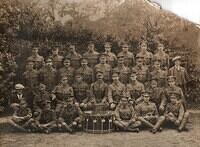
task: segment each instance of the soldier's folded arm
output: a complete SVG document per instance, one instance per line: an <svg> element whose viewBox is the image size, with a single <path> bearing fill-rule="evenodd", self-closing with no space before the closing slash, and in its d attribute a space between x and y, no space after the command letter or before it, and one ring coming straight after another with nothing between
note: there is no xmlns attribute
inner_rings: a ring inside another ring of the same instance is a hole
<svg viewBox="0 0 200 147"><path fill-rule="evenodd" d="M179 112L178 116L178 120L181 122L184 116L185 111L183 106L184 105L180 104Z"/></svg>

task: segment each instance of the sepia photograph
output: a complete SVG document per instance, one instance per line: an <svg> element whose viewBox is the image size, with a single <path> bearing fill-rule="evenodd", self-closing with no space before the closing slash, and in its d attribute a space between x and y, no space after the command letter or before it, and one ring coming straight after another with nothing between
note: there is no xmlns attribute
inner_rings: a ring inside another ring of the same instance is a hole
<svg viewBox="0 0 200 147"><path fill-rule="evenodd" d="M200 147L200 0L194 0L0 0L0 147L135 147Z"/></svg>

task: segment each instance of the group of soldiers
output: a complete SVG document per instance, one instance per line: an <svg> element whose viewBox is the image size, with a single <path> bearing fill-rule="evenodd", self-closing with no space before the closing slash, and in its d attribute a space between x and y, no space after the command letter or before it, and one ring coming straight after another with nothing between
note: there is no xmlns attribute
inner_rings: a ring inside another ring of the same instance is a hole
<svg viewBox="0 0 200 147"><path fill-rule="evenodd" d="M135 56L129 49L130 47L128 43L121 44L122 50L117 55L112 52L112 45L109 41L104 44L105 51L102 53L97 52L94 42L88 43L88 51L82 55L76 51L76 44L71 44L68 51L61 56L57 45L52 49L52 53L46 60L40 55L38 46L33 46L31 56L27 58L26 67L25 71L22 76L23 82L15 85L15 89L9 101L11 107L14 111L13 116L11 120L11 124L21 130L33 132L43 132L48 133L54 130L61 131L66 131L71 133L82 128L83 115L84 111L90 110L94 110L97 104L102 104L114 113L114 123L116 130L131 131L139 131L140 127L147 126L154 133L162 130L162 126L166 122L170 122L176 126L178 131L182 131L185 127L189 117L185 95L187 89L186 85L188 78L187 70L181 66L181 57L177 56L172 59L174 66L170 67L170 57L164 50L164 45L158 41L157 52L154 54L148 51L147 45L147 41L142 41L140 45L140 51Z"/></svg>

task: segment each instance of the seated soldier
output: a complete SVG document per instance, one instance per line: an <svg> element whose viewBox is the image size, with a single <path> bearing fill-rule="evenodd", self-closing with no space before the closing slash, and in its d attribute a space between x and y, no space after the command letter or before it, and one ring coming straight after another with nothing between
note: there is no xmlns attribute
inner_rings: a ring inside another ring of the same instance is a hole
<svg viewBox="0 0 200 147"><path fill-rule="evenodd" d="M26 101L22 100L18 106L15 110L15 111L10 121L10 124L21 131L25 132L29 130L30 128L29 129L31 122L31 118L32 116L31 109L27 107L27 105Z"/></svg>
<svg viewBox="0 0 200 147"><path fill-rule="evenodd" d="M52 96L52 100L55 101L56 105L55 109L56 113L57 118L58 117L60 112L61 112L66 101L71 98L75 96L74 95L73 89L70 85L69 87L68 81L68 77L66 76L64 76L63 78L62 76L61 83L56 86L52 92L53 93Z"/></svg>
<svg viewBox="0 0 200 147"><path fill-rule="evenodd" d="M75 81L72 86L74 91L74 96L76 101L79 105L82 110L87 110L92 109L93 105L91 100L90 97L89 87L88 84L83 81L83 78L81 74L79 73L78 72L75 76Z"/></svg>
<svg viewBox="0 0 200 147"><path fill-rule="evenodd" d="M107 99L108 89L108 85L104 82L103 78L104 76L102 71L98 71L96 74L97 81L91 84L90 91L90 96L92 100L96 104L102 103L106 105L107 107L108 105Z"/></svg>
<svg viewBox="0 0 200 147"><path fill-rule="evenodd" d="M45 85L41 83L40 83L38 87L38 89L36 93L35 94L34 100L33 103L33 111L36 112L41 112L42 107L42 103L46 102L47 101L51 101L51 96L49 92L47 91L46 90L46 85Z"/></svg>
<svg viewBox="0 0 200 147"><path fill-rule="evenodd" d="M34 126L38 126L37 131L47 133L47 134L51 132L53 129L57 128L56 121L56 115L55 111L51 109L50 102L51 101L47 101L42 104L42 106L43 104L41 112L38 116L34 118L34 124L35 122Z"/></svg>
<svg viewBox="0 0 200 147"><path fill-rule="evenodd" d="M170 97L170 101L166 106L165 113L164 113L165 121L167 122L171 122L177 126L179 132L181 132L185 127L189 117L189 112L184 109L183 102L182 104L181 100L178 100L178 99L176 95L177 94L171 94ZM162 121L163 123L164 121L164 120Z"/></svg>
<svg viewBox="0 0 200 147"><path fill-rule="evenodd" d="M161 130L157 124L158 124L163 121L164 117L162 116L159 117L158 111L156 106L155 103L153 103L149 101L150 99L149 93L145 92L143 95L143 102L139 104L136 106L136 110L138 118L139 121L143 124L151 128L153 130L151 130L154 134L157 130Z"/></svg>
<svg viewBox="0 0 200 147"><path fill-rule="evenodd" d="M125 97L125 89L126 89L124 84L123 84L119 81L119 77L118 73L113 73L112 78L113 81L112 84L109 85L108 90L108 100L110 107L111 110L115 110L116 107L120 101L120 100L124 95Z"/></svg>
<svg viewBox="0 0 200 147"><path fill-rule="evenodd" d="M136 121L136 114L134 108L133 108L132 104L129 103L127 98L125 97L123 97L120 101L120 102L117 106L115 112L115 118L114 123L117 128L121 130L128 131L139 132L139 128L138 128L141 124L141 122L140 121Z"/></svg>
<svg viewBox="0 0 200 147"><path fill-rule="evenodd" d="M81 122L82 124L82 112L78 104L76 103L75 102L73 98L71 100L70 98L64 107L63 111L61 112L57 122L58 129L61 131L67 131L71 133L76 129L80 129L82 127Z"/></svg>

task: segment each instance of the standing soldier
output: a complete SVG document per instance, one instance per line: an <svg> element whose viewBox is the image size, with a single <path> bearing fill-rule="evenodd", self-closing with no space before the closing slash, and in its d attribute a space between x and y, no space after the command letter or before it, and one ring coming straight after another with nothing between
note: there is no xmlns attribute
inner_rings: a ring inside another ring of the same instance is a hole
<svg viewBox="0 0 200 147"><path fill-rule="evenodd" d="M68 79L68 83L71 85L73 83L74 75L74 71L75 71L73 67L71 65L70 59L68 59L66 58L63 62L64 67L62 67L59 71L59 79L61 80L62 77L66 76Z"/></svg>
<svg viewBox="0 0 200 147"><path fill-rule="evenodd" d="M148 80L149 79L150 82L152 80L150 79L155 79L157 81L158 87L166 87L167 85L167 72L161 69L160 61L159 60L155 60L154 63L153 69L150 73L149 76Z"/></svg>
<svg viewBox="0 0 200 147"><path fill-rule="evenodd" d="M99 57L99 53L96 51L95 50L95 44L92 42L90 42L88 46L88 51L83 54L83 58L86 58L88 60L88 64L91 68L95 68L94 67L98 62Z"/></svg>
<svg viewBox="0 0 200 147"><path fill-rule="evenodd" d="M129 103L127 98L125 97L123 97L120 101L120 102L117 106L115 112L115 118L114 123L117 128L124 131L139 132L139 128L138 128L141 124L141 122L136 120L138 119L137 118L136 113L132 105L132 104Z"/></svg>
<svg viewBox="0 0 200 147"><path fill-rule="evenodd" d="M39 74L37 70L34 69L34 63L30 61L31 62L28 62L26 66L26 70L23 74L24 80L25 87L26 86L32 89L32 90L35 89L38 84L39 77L38 73Z"/></svg>
<svg viewBox="0 0 200 147"><path fill-rule="evenodd" d="M116 107L120 101L121 98L127 94L125 93L126 91L125 85L120 82L119 79L119 75L117 73L113 73L112 76L112 80L113 80L112 84L109 85L108 90L108 100L110 107L110 109L115 110Z"/></svg>
<svg viewBox="0 0 200 147"><path fill-rule="evenodd" d="M104 52L106 55L106 59L108 64L112 67L114 67L116 63L117 59L116 55L111 51L112 47L111 43L110 42L106 42L104 45L105 52Z"/></svg>
<svg viewBox="0 0 200 147"><path fill-rule="evenodd" d="M148 93L146 91L143 95L143 102L139 104L136 106L136 110L138 118L139 121L143 124L151 128L153 133L157 133L155 132L160 129L160 125L157 124L160 124L162 121L163 123L164 117L162 116L159 117L158 111L156 106L155 103L150 102L150 97Z"/></svg>
<svg viewBox="0 0 200 147"><path fill-rule="evenodd" d="M120 81L121 82L126 85L128 84L129 80L130 73L131 71L129 67L125 66L124 61L124 56L118 56L117 66L113 69L113 72L115 72L119 73L119 77Z"/></svg>
<svg viewBox="0 0 200 147"><path fill-rule="evenodd" d="M102 104L108 105L107 99L108 91L108 86L103 80L103 76L104 76L102 71L97 71L96 75L97 81L91 84L90 90L90 94L92 101L93 99L95 103L99 104L100 103L104 103Z"/></svg>
<svg viewBox="0 0 200 147"><path fill-rule="evenodd" d="M45 66L44 67L40 69L40 78L41 82L45 84L47 87L47 89L49 92L52 91L57 82L57 74L56 69L53 68L52 60L51 59L47 59L46 62Z"/></svg>
<svg viewBox="0 0 200 147"><path fill-rule="evenodd" d="M141 44L141 49L139 53L138 52L137 56L143 57L144 61L144 65L147 65L149 67L151 64L153 58L153 54L151 52L147 51L147 45L146 41L143 41Z"/></svg>
<svg viewBox="0 0 200 147"><path fill-rule="evenodd" d="M62 111L62 110L64 106L64 105L68 99L74 98L74 94L73 89L70 85L69 87L68 80L68 78L64 76L63 78L62 76L61 83L56 86L52 92L53 96L52 95L52 100L56 101L56 107L55 109L57 117L59 116Z"/></svg>
<svg viewBox="0 0 200 147"><path fill-rule="evenodd" d="M92 103L90 97L89 87L87 83L83 81L82 75L80 73L76 73L75 77L75 81L72 86L74 91L74 95L76 102L78 102L79 105L82 110L87 110L92 108Z"/></svg>
<svg viewBox="0 0 200 147"><path fill-rule="evenodd" d="M81 67L76 70L76 73L80 73L83 77L83 81L90 85L94 80L93 69L88 66L88 62L87 59L83 58L81 60Z"/></svg>
<svg viewBox="0 0 200 147"><path fill-rule="evenodd" d="M111 81L111 70L112 70L110 65L106 63L106 55L105 54L101 54L100 58L99 59L100 63L95 66L95 71L94 69L95 73L98 71L102 71L104 75L104 80L106 83L110 83Z"/></svg>
<svg viewBox="0 0 200 147"><path fill-rule="evenodd" d="M176 64L175 65L169 69L169 75L174 76L175 76L176 80L176 85L182 88L183 92L185 93L187 92L187 88L186 85L188 80L188 76L187 72L185 68L181 66L181 57L179 56L175 56L177 57L174 57L172 61Z"/></svg>
<svg viewBox="0 0 200 147"><path fill-rule="evenodd" d="M29 57L28 57L27 61L32 61L34 64L34 69L35 67L38 71L44 64L44 58L38 54L38 46L34 46L32 50L32 55Z"/></svg>
<svg viewBox="0 0 200 147"><path fill-rule="evenodd" d="M130 82L127 86L127 94L129 98L131 98L130 100L132 104L135 104L135 101L141 97L142 95L143 92L144 94L145 89L143 84L137 80L137 77L136 72L137 71L133 70L130 76Z"/></svg>
<svg viewBox="0 0 200 147"><path fill-rule="evenodd" d="M164 47L165 46L161 43L158 43L158 50L155 54L153 58L155 59L153 60L160 60L161 62L161 67L163 70L167 70L169 67L169 56L166 52L165 54Z"/></svg>
<svg viewBox="0 0 200 147"><path fill-rule="evenodd" d="M124 64L129 67L132 66L134 66L135 62L135 59L133 53L132 54L129 50L129 46L128 43L124 43L122 46L122 51L117 55L120 56L124 56Z"/></svg>
<svg viewBox="0 0 200 147"><path fill-rule="evenodd" d="M137 76L137 80L142 83L145 84L146 84L148 76L148 72L149 72L147 67L143 65L143 59L141 58L137 58L136 61L136 67L135 65L132 69L132 71L136 71Z"/></svg>
<svg viewBox="0 0 200 147"><path fill-rule="evenodd" d="M52 55L48 58L52 59L53 64L54 68L58 69L61 68L63 59L63 56L59 55L59 48L60 47L56 46L52 49Z"/></svg>
<svg viewBox="0 0 200 147"><path fill-rule="evenodd" d="M166 88L165 89L163 93L165 95L163 95L164 97L161 104L160 109L160 110L164 111L164 109L168 101L169 101L172 94L176 94L178 99L182 102L185 109L186 109L186 102L182 89L180 87L176 86L175 79L177 79L173 76L168 76L168 87Z"/></svg>
<svg viewBox="0 0 200 147"><path fill-rule="evenodd" d="M65 57L71 60L71 66L76 69L78 69L80 66L80 59L83 57L78 53L76 52L76 48L75 44L71 44L69 47L69 51L70 50L68 55Z"/></svg>

